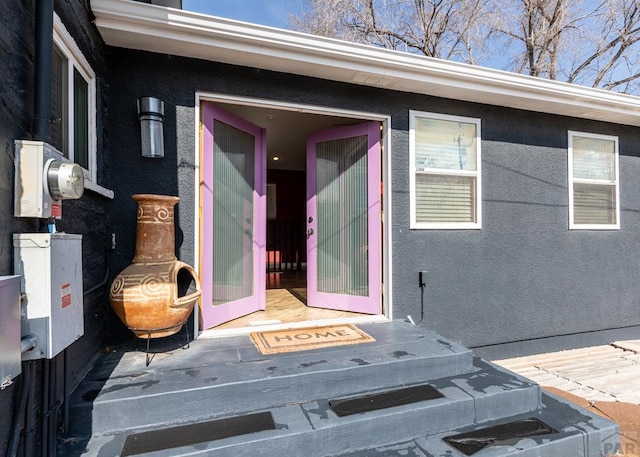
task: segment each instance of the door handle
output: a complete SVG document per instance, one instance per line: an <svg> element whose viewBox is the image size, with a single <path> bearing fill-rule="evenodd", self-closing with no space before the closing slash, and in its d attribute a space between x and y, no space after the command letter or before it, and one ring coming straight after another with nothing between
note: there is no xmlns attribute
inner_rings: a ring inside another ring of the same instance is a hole
<svg viewBox="0 0 640 457"><path fill-rule="evenodd" d="M307 231L307 238L309 238L312 234L313 236L314 232L313 228L309 228Z"/></svg>

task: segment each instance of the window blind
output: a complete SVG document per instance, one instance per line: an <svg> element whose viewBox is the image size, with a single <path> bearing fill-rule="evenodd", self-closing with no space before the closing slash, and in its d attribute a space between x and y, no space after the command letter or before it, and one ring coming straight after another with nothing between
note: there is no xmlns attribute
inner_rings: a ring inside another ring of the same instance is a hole
<svg viewBox="0 0 640 457"><path fill-rule="evenodd" d="M569 152L569 171L572 184L572 221L575 226L583 226L583 228L606 228L606 226L618 226L618 217L617 187L618 183L617 138L608 136L574 132L569 132L570 147Z"/></svg>
<svg viewBox="0 0 640 457"><path fill-rule="evenodd" d="M605 185L579 184L574 184L574 223L579 224L616 224L616 207L615 186Z"/></svg>
<svg viewBox="0 0 640 457"><path fill-rule="evenodd" d="M480 120L440 114L412 112L411 123L411 138L412 181L411 198L412 226L416 228L479 228L481 207L479 194L480 178L480 144L479 140Z"/></svg>
<svg viewBox="0 0 640 457"><path fill-rule="evenodd" d="M255 140L253 136L217 120L214 123L214 167L213 240L213 277L214 305L218 305L253 295L253 236L252 232L253 216L254 165L255 149Z"/></svg>
<svg viewBox="0 0 640 457"><path fill-rule="evenodd" d="M423 173L416 174L415 203L416 222L428 223L433 222L476 222L475 207L475 177L430 175Z"/></svg>
<svg viewBox="0 0 640 457"><path fill-rule="evenodd" d="M322 292L364 296L368 296L368 261L368 227L367 164L368 140L367 135L318 143L316 147L317 165L317 203L318 207L317 230L317 251L318 291Z"/></svg>

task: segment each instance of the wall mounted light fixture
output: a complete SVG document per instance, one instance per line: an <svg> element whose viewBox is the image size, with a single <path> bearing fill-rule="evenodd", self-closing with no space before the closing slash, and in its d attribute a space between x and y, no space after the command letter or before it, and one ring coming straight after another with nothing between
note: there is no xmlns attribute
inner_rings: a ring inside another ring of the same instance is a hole
<svg viewBox="0 0 640 457"><path fill-rule="evenodd" d="M164 153L163 120L164 116L164 102L158 98L152 97L142 97L137 100L138 112L141 131L141 151L142 157L151 158L164 158Z"/></svg>

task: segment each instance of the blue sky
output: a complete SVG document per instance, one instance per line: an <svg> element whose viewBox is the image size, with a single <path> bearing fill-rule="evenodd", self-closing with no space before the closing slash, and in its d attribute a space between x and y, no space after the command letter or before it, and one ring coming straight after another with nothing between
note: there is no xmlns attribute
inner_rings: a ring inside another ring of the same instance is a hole
<svg viewBox="0 0 640 457"><path fill-rule="evenodd" d="M183 9L248 22L282 28L289 28L287 18L290 13L299 12L302 8L302 0L183 0Z"/></svg>

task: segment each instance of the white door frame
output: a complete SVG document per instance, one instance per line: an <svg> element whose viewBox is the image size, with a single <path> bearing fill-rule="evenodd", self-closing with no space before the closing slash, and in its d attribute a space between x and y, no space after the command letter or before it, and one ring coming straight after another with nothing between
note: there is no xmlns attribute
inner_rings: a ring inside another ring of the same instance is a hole
<svg viewBox="0 0 640 457"><path fill-rule="evenodd" d="M382 218L383 227L382 240L382 274L383 286L381 290L383 297L383 314L356 318L346 318L347 322L368 322L389 320L393 316L392 279L392 237L391 222L392 218L391 145L391 116L383 114L340 109L246 97L233 96L208 92L195 92L194 125L195 139L194 156L195 171L194 176L194 259L195 269L199 274L200 254L200 204L201 156L200 105L202 101L258 107L315 114L347 117L365 121L381 121L383 134L381 145L383 187L382 204L383 209ZM253 332L261 330L259 326L241 329L212 329L205 332L200 332L198 327L199 317L199 307L195 306L194 333L195 337L214 337ZM282 324L282 327L292 328L308 326L310 322ZM270 325L268 329L278 329L278 325Z"/></svg>

